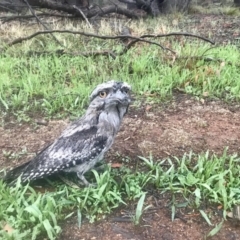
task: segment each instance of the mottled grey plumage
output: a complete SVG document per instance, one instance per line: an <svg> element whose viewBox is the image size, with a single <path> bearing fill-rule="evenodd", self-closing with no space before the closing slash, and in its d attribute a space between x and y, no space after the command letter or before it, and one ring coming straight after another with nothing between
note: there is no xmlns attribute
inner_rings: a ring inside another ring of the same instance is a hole
<svg viewBox="0 0 240 240"><path fill-rule="evenodd" d="M8 182L12 182L21 175L21 181L24 182L41 178L61 171L70 172L75 172L85 185L89 184L85 178L84 173L93 168L95 164L103 158L104 154L111 146L118 131L123 118L128 109L130 102L130 97L128 93L130 89L129 84L122 82L110 81L99 85L94 89L90 97L90 104L84 116L74 122L63 132L59 138L46 148L41 151L38 155L30 161L8 172L4 179Z"/></svg>

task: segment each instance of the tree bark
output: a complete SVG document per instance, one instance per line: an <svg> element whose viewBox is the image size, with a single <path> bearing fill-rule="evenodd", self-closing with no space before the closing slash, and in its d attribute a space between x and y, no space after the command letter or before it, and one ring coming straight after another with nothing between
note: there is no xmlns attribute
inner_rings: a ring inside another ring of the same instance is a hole
<svg viewBox="0 0 240 240"><path fill-rule="evenodd" d="M159 7L161 12L164 13L181 12L187 12L190 4L191 0L162 0L161 2L160 0Z"/></svg>
<svg viewBox="0 0 240 240"><path fill-rule="evenodd" d="M147 15L158 16L163 13L170 13L175 11L187 12L189 4L191 0L2 0L0 4L0 11L10 11L19 13L23 10L31 6L31 8L43 8L60 11L66 12L75 16L82 17L84 20L84 17L90 18L96 16L102 16L106 14L113 13L117 13L126 16L130 18L136 18L143 17ZM123 7L123 3L127 4L127 8ZM93 1L93 4L89 5L90 1Z"/></svg>
<svg viewBox="0 0 240 240"><path fill-rule="evenodd" d="M240 6L240 0L234 0L235 7L236 6Z"/></svg>

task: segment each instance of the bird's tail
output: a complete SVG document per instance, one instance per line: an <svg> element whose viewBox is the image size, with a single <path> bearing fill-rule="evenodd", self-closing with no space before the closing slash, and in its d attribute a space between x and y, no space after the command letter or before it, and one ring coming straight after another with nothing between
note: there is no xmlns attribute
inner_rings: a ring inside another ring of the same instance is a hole
<svg viewBox="0 0 240 240"><path fill-rule="evenodd" d="M21 176L22 172L23 173L24 168L26 168L30 162L31 161L27 162L13 169L8 172L7 173L3 178L3 181L7 183L10 183L15 181L15 179L16 181L18 177Z"/></svg>

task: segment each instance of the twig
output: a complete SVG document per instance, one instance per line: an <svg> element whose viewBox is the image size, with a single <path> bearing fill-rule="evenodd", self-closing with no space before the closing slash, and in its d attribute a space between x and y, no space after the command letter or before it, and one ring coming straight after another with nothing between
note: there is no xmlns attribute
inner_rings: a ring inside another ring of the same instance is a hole
<svg viewBox="0 0 240 240"><path fill-rule="evenodd" d="M67 52L61 49L59 49L55 51L41 51L43 52L35 51L28 51L27 56L31 56L35 55L39 56L44 55L49 55L53 54L58 56L65 55L78 56L82 56L86 57L91 56L95 57L101 55L110 56L114 59L116 58L116 54L115 54L110 50L95 51L77 52Z"/></svg>
<svg viewBox="0 0 240 240"><path fill-rule="evenodd" d="M211 40L201 36L193 34L187 33L180 33L172 32L174 33L164 34L159 34L155 35L153 34L143 35L139 37L141 38L145 38L150 37L159 38L173 36L186 36L193 37L203 40L212 44L215 44L215 42L211 41ZM128 49L133 46L136 42L138 42L137 38L136 40L131 41L126 47ZM170 49L166 48L164 49L168 50Z"/></svg>
<svg viewBox="0 0 240 240"><path fill-rule="evenodd" d="M140 36L140 38L145 38L150 37L159 38L173 36L185 36L194 37L205 41L212 44L215 44L215 42L211 41L211 40L201 36L189 33L184 33L172 32L174 33L164 34L156 34L158 35L150 34ZM124 51L123 50L122 54L126 52L129 49L136 43L140 40L136 39L132 41L131 41L126 47ZM171 50L172 49L166 48L163 49L170 51L174 53L176 53Z"/></svg>
<svg viewBox="0 0 240 240"><path fill-rule="evenodd" d="M171 32L173 33L163 34L159 34L153 35L155 34L149 34L143 35L139 38L143 38L154 37L159 38L173 36L185 36L197 38L212 44L213 44L214 46L215 42L207 38L197 35L189 33L179 32Z"/></svg>
<svg viewBox="0 0 240 240"><path fill-rule="evenodd" d="M127 4L136 4L136 1L134 0L117 0L120 2Z"/></svg>
<svg viewBox="0 0 240 240"><path fill-rule="evenodd" d="M156 42L144 39L148 37L157 38L173 36L177 35L178 36L183 36L194 37L205 41L209 43L214 44L214 42L208 39L194 34L186 33L179 33L181 32L175 33L164 34L152 35L143 35L139 37L128 35L106 36L108 35L97 35L92 33L88 33L79 31L63 30L49 30L45 31L39 31L32 34L26 37L24 37L18 38L11 42L5 45L5 50L6 48L30 39L35 37L41 34L63 33L66 33L82 35L88 37L92 37L96 38L109 40L112 39L134 39L117 55L121 55L123 54L127 51L136 43L140 41L140 42L144 42L158 46L162 49L165 50L169 51L174 54L175 54L175 52L169 48L167 48ZM108 55L112 55L109 52L108 53ZM111 57L115 57L115 55L113 56ZM99 53L102 54L104 53Z"/></svg>
<svg viewBox="0 0 240 240"><path fill-rule="evenodd" d="M161 44L151 41L143 39L140 37L136 37L128 35L107 36L105 35L98 35L91 33L87 33L78 31L64 30L48 30L46 31L39 31L32 34L26 37L19 38L7 44L6 46L10 47L11 46L22 42L28 40L41 34L48 34L57 32L58 33L66 33L77 34L89 37L93 37L101 39L108 39L106 40L115 39L124 39L128 38L143 42L144 42L158 46L164 50L168 50L172 52L172 53L176 53L174 51L168 48L163 47Z"/></svg>
<svg viewBox="0 0 240 240"><path fill-rule="evenodd" d="M143 35L139 37L135 37L130 35L121 35L113 36L101 35L97 35L92 33L88 33L79 31L63 30L49 30L45 31L39 31L32 34L26 37L18 38L11 42L7 44L7 46L11 46L18 43L25 41L37 36L38 35L43 34L60 33L64 33L77 34L89 37L93 37L103 39L124 39L128 38L133 39L139 41L150 43L160 46L162 49L166 49L164 47L157 43L142 39L145 38L150 37L155 38L173 36L177 35L180 36L188 36L197 38L210 43L212 44L216 44L214 42L209 39L193 34L187 33L171 33L167 34L149 35Z"/></svg>
<svg viewBox="0 0 240 240"><path fill-rule="evenodd" d="M141 36L139 39L135 39L127 44L125 47L125 48L120 55L124 54L124 53L130 49L133 45L139 41L142 41ZM169 48L165 47L162 46L163 45L157 44L160 45L160 47L164 50L166 50L172 52L174 54L175 54L177 53ZM131 37L132 36L128 37L131 38Z"/></svg>
<svg viewBox="0 0 240 240"><path fill-rule="evenodd" d="M40 19L36 14L34 10L33 10L31 6L28 2L28 0L23 0L27 5L32 14L37 20L45 29L49 31L49 29ZM58 44L62 47L64 47L61 43L53 34L52 32L51 35Z"/></svg>
<svg viewBox="0 0 240 240"><path fill-rule="evenodd" d="M89 26L91 29L92 27L92 26L85 15L82 10L75 5L73 5L73 9L74 8L79 11L82 16Z"/></svg>
<svg viewBox="0 0 240 240"><path fill-rule="evenodd" d="M201 56L204 56L209 50L213 50L212 49L217 47L218 46L214 46L212 47L211 47L207 49L203 52Z"/></svg>
<svg viewBox="0 0 240 240"><path fill-rule="evenodd" d="M3 23L4 23L17 20L26 19L35 18L35 16L33 15L15 15L13 16L4 16L0 17L0 21L1 19ZM39 16L37 17L51 17L68 18L79 18L81 17L66 15L68 14L62 14L64 15L60 14L46 13L41 13L37 15Z"/></svg>
<svg viewBox="0 0 240 240"><path fill-rule="evenodd" d="M145 16L146 18L147 14L145 11L140 11L141 12L139 15L139 11L132 10L130 10L126 8L118 6L117 9L115 5L108 5L110 6L105 6L100 8L100 11L94 8L89 10L86 14L87 17L90 18L97 16L101 16L112 13L116 13L119 14L124 15L129 18L133 18L137 19Z"/></svg>
<svg viewBox="0 0 240 240"><path fill-rule="evenodd" d="M5 6L4 3L0 3L1 10L2 9L3 9L7 11L8 12L10 12L15 13L19 11L15 10L20 7L23 7L20 5L14 4L14 7L16 7L16 9L12 9L13 8L7 7L10 5Z"/></svg>
<svg viewBox="0 0 240 240"><path fill-rule="evenodd" d="M49 30L47 26L42 22L36 14L34 10L33 10L31 6L28 2L27 0L22 0L25 2L29 9L32 14L43 27L47 30Z"/></svg>

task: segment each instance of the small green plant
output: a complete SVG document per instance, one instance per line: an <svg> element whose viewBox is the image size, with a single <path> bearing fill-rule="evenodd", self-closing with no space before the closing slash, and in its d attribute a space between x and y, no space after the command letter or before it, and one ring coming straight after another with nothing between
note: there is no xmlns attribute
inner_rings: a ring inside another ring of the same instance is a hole
<svg viewBox="0 0 240 240"><path fill-rule="evenodd" d="M237 190L240 183L237 176L240 169L239 164L240 160L237 155L228 156L225 150L222 156L218 157L214 154L210 156L208 152L204 155L197 156L191 153L188 155L184 155L182 159L177 158L169 159L153 164L151 160L144 159L148 166L152 171L152 179L157 188L163 189L163 191L170 191L174 193L182 193L184 197L189 198L189 195L192 195L194 200L191 204L196 207L200 207L202 202L206 200L223 205L224 211L230 208L235 204L240 201L239 191Z"/></svg>
<svg viewBox="0 0 240 240"><path fill-rule="evenodd" d="M42 195L36 192L32 188L28 186L22 187L19 180L15 187L8 188L8 187L0 181L1 192L1 196L0 200L1 204L1 212L0 216L2 228L0 235L2 239L9 239L9 237L13 237L15 239L35 239L39 234L43 234L44 231L49 239L54 239L60 231L60 228L57 224L56 216L57 216L61 207L57 207L54 198L53 198L47 194L46 195ZM4 229L5 226L11 226L11 231L6 232Z"/></svg>
<svg viewBox="0 0 240 240"><path fill-rule="evenodd" d="M185 39L184 46L172 41L172 48L176 50L179 57L175 60L173 64L161 54L161 50L156 46L149 46L138 48L139 51L130 49L126 54L119 56L112 60L100 55L97 62L93 57L84 58L81 56L71 56L64 55L60 57L55 55L27 56L21 53L13 55L10 53L0 57L1 62L0 69L1 73L0 80L0 107L4 112L13 113L19 121L28 122L32 121L30 116L37 112L50 117L63 116L79 116L85 108L88 102L88 96L93 87L100 82L110 79L121 79L128 82L132 85L133 90L137 97L144 96L147 102L153 103L169 99L172 95L173 89L178 89L199 97L214 96L223 98L227 100L239 99L240 94L239 75L238 66L239 52L236 46L228 46L209 49L209 45L195 41L188 42ZM84 48L91 48L91 43L89 40L88 44L84 43ZM208 65L204 60L204 58L213 59ZM203 56L198 58L195 56Z"/></svg>
<svg viewBox="0 0 240 240"><path fill-rule="evenodd" d="M139 199L137 205L136 209L135 214L133 217L133 221L135 225L139 225L141 222L143 213L149 208L152 206L150 205L149 205L145 207L144 208L144 203L146 195L146 193L143 193Z"/></svg>
<svg viewBox="0 0 240 240"><path fill-rule="evenodd" d="M202 155L197 155L192 153L186 154L181 158L169 158L159 161L155 161L152 155L149 159L141 157L143 164L140 164L141 170L137 170L133 171L127 168L123 167L119 170L108 168L101 174L94 170L91 172L94 177L93 182L96 182L96 187L78 189L63 185L58 185L54 191L42 193L38 192L29 186L21 186L19 181L15 187L9 187L0 180L0 189L1 193L0 200L0 223L2 228L11 226L12 231L8 232L4 230L0 230L0 238L7 239L16 236L20 239L35 239L39 236L46 236L50 239L55 239L61 230L57 222L77 214L79 228L81 225L83 216L87 217L90 222L96 221L126 202L138 200L133 220L134 224L137 225L141 223L142 215L150 206L144 207L146 195L146 189L154 187L159 190L159 194L168 192L172 197L171 201L172 215L172 219L174 219L177 208L186 206L198 209L204 219L211 225L211 216L206 212L201 209L202 205L211 204L215 204L222 205L224 213L222 217L226 217L226 211L232 208L236 204L240 204L240 182L239 178L240 164L239 166L240 158L236 155L228 155L225 150L222 156L210 155L208 151ZM221 228L222 224L218 223L208 235L214 235ZM185 199L184 203L181 199Z"/></svg>

